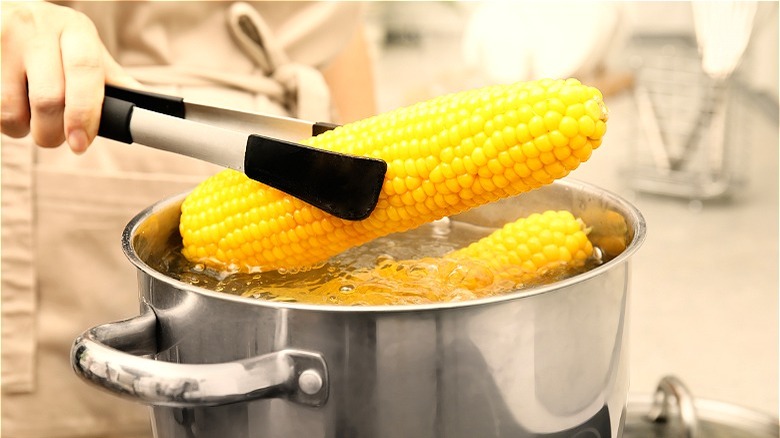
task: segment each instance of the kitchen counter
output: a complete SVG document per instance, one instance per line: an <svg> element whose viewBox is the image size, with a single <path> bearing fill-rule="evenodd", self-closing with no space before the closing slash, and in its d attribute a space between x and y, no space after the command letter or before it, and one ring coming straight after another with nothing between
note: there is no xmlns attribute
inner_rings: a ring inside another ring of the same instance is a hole
<svg viewBox="0 0 780 438"><path fill-rule="evenodd" d="M607 98L610 114L608 133L602 146L589 161L569 176L610 190L632 201L645 216L648 226L647 240L633 259L632 288L630 303L630 370L632 393L652 393L661 376L673 374L683 380L696 397L720 400L777 415L778 405L778 123L755 106L746 106L750 132L739 147L747 157L747 185L730 200L698 203L675 198L635 193L622 175L636 134L636 109L631 93L624 92ZM443 38L415 45L385 50L378 58L377 68L380 110L388 109L474 84L452 66L459 54L456 40Z"/></svg>

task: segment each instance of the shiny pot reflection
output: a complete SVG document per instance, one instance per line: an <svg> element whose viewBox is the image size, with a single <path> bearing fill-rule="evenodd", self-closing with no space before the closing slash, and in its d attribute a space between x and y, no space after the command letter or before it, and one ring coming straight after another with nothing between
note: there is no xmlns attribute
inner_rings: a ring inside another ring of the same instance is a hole
<svg viewBox="0 0 780 438"><path fill-rule="evenodd" d="M72 352L73 369L85 380L117 394L153 406L152 423L156 437L545 437L550 436L619 437L628 390L626 310L629 278L629 259L645 237L645 223L640 213L627 202L601 189L575 182L559 182L532 192L476 209L451 219L492 227L545 209L568 209L592 227L591 239L604 250L606 263L590 271L556 283L498 297L467 302L401 306L347 307L259 301L215 292L179 282L149 267L176 239L181 196L162 201L139 214L128 224L122 239L126 255L138 270L141 316L92 328L75 341Z"/></svg>

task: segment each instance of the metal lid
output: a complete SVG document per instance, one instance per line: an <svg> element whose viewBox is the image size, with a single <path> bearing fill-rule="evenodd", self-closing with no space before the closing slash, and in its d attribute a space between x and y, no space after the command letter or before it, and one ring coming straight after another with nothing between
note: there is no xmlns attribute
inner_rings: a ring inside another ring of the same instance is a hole
<svg viewBox="0 0 780 438"><path fill-rule="evenodd" d="M695 400L682 382L674 376L667 376L660 381L654 397L633 397L629 399L623 438L778 438L780 424L776 417L731 404L708 400Z"/></svg>

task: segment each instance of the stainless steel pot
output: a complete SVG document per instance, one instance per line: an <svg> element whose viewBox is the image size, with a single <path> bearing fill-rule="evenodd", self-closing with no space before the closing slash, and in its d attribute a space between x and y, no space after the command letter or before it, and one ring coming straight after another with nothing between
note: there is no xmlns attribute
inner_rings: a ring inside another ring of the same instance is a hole
<svg viewBox="0 0 780 438"><path fill-rule="evenodd" d="M629 260L645 237L645 223L640 213L627 202L594 186L564 181L451 218L492 227L545 208L568 209L592 227L591 239L604 251L607 262L585 273L553 284L484 300L430 305L367 307L322 306L261 301L213 292L175 280L149 266L178 236L179 209L183 196L165 200L143 211L129 223L121 239L125 253L138 270L141 310L139 317L91 328L75 341L72 351L73 368L87 381L125 397L153 406L152 421L156 437L571 437L617 437L621 434L628 390L626 311L629 279Z"/></svg>

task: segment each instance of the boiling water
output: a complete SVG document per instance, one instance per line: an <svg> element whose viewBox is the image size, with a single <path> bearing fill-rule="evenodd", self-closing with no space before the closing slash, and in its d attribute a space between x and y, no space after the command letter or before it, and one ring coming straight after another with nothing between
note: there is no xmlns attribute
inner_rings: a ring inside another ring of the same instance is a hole
<svg viewBox="0 0 780 438"><path fill-rule="evenodd" d="M509 280L495 276L484 262L477 261L448 259L446 254L486 236L496 230L443 219L408 232L390 235L351 249L317 266L302 271L275 271L251 274L215 272L198 264L192 264L181 255L181 246L174 248L162 258L157 269L182 282L220 292L265 300L309 303L314 304L364 305L415 304L461 301L493 296L559 280L582 272L600 263L596 256L583 267L574 269L553 269L529 281Z"/></svg>

